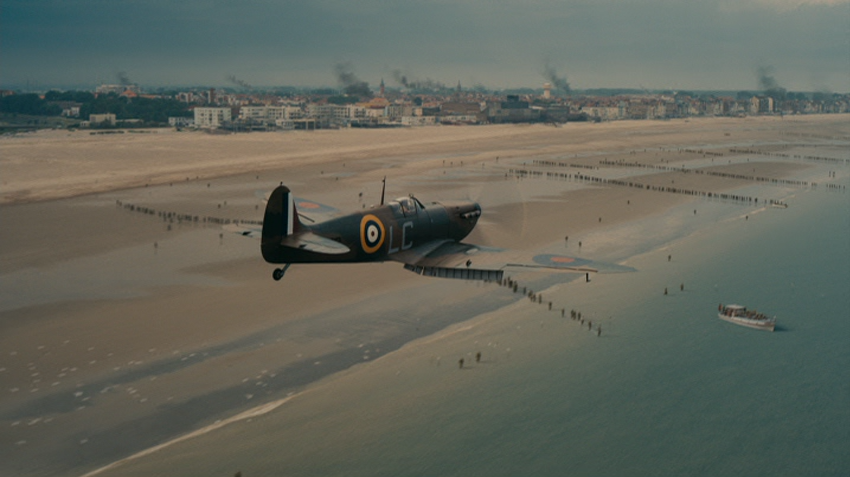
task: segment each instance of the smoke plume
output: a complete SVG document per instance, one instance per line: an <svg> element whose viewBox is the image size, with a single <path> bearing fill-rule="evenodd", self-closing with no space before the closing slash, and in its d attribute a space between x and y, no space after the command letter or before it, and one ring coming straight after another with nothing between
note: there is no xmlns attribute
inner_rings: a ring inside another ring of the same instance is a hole
<svg viewBox="0 0 850 477"><path fill-rule="evenodd" d="M415 79L409 79L408 76L398 69L393 71L393 77L395 81L404 87L412 90L427 91L437 91L435 92L444 91L450 89L447 85L439 81L428 78L423 80Z"/></svg>
<svg viewBox="0 0 850 477"><path fill-rule="evenodd" d="M394 70L392 74L395 81L401 85L405 87L409 87L407 76L403 74L400 70Z"/></svg>
<svg viewBox="0 0 850 477"><path fill-rule="evenodd" d="M246 89L251 90L253 89L251 85L244 81L239 79L234 75L230 75L226 77L227 81L236 86Z"/></svg>
<svg viewBox="0 0 850 477"><path fill-rule="evenodd" d="M758 84L758 88L767 96L773 97L775 99L784 99L787 92L785 88L780 87L773 75L775 69L771 66L759 66L756 73Z"/></svg>
<svg viewBox="0 0 850 477"><path fill-rule="evenodd" d="M334 68L338 83L342 86L344 93L352 96L369 97L373 96L369 88L368 83L359 79L354 72L350 62L336 64Z"/></svg>
<svg viewBox="0 0 850 477"><path fill-rule="evenodd" d="M556 91L561 91L565 94L570 95L571 89L566 77L559 77L556 69L551 64L549 60L547 59L544 66L543 76L552 84Z"/></svg>
<svg viewBox="0 0 850 477"><path fill-rule="evenodd" d="M123 86L128 86L133 84L133 83L125 71L120 71L116 73L116 79L119 84Z"/></svg>

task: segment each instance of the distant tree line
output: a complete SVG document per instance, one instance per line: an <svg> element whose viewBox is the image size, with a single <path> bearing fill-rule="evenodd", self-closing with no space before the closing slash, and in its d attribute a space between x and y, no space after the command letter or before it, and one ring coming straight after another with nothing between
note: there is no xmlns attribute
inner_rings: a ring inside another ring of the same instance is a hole
<svg viewBox="0 0 850 477"><path fill-rule="evenodd" d="M167 123L169 117L184 117L192 115L184 103L173 99L136 97L131 99L113 93L105 95L100 95L88 102L81 103L80 114L81 118L87 118L92 114L114 113L117 120L132 119L139 119L147 123Z"/></svg>
<svg viewBox="0 0 850 477"><path fill-rule="evenodd" d="M187 117L193 115L185 103L169 98L127 98L113 93L96 96L90 92L78 91L48 91L43 98L36 94L19 94L6 96L0 99L0 112L6 113L45 116L60 116L63 109L55 102L74 102L80 104L80 119L86 119L92 114L114 113L117 120L134 119L139 119L148 124L162 124L167 123L169 117Z"/></svg>
<svg viewBox="0 0 850 477"><path fill-rule="evenodd" d="M44 98L45 101L66 101L82 103L88 103L95 100L95 96L93 93L85 91L58 91L52 90L45 93Z"/></svg>
<svg viewBox="0 0 850 477"><path fill-rule="evenodd" d="M44 100L37 94L8 95L0 98L0 112L4 113L43 116L59 116L62 112L62 107Z"/></svg>

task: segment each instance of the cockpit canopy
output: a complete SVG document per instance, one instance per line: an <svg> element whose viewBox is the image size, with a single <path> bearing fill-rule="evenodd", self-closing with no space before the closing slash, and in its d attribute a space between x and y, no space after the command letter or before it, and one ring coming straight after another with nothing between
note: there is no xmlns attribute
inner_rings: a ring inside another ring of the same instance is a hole
<svg viewBox="0 0 850 477"><path fill-rule="evenodd" d="M393 202L397 203L401 210L404 216L413 216L417 215L419 209L424 209L424 206L419 200L412 196L408 197L403 197L395 199Z"/></svg>

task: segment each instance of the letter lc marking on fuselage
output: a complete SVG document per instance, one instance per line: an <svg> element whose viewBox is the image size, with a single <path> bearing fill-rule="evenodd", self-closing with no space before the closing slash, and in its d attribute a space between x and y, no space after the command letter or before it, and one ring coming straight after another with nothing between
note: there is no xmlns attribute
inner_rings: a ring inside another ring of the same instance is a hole
<svg viewBox="0 0 850 477"><path fill-rule="evenodd" d="M360 234L361 244L363 251L369 254L377 252L383 245L385 237L385 229L383 223L375 216L371 214L367 214L362 217L360 227Z"/></svg>
<svg viewBox="0 0 850 477"><path fill-rule="evenodd" d="M388 253L391 254L399 251L400 250L407 250L413 247L413 240L408 241L407 238L408 237L407 232L408 228L412 229L414 226L414 222L409 221L402 224L402 228L401 247L393 247L393 227L391 224L389 227L389 237L390 243Z"/></svg>
<svg viewBox="0 0 850 477"><path fill-rule="evenodd" d="M406 250L412 248L413 242L411 239L408 243L406 240L407 236L407 228L413 228L413 222L407 222L402 225L402 250Z"/></svg>

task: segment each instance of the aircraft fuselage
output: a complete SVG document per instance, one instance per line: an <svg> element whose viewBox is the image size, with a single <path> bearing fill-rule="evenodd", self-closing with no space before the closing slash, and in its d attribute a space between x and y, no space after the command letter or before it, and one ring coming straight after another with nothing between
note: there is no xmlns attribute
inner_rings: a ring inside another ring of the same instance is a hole
<svg viewBox="0 0 850 477"><path fill-rule="evenodd" d="M263 258L270 263L313 263L370 262L387 260L390 255L406 251L418 245L441 240L460 241L472 231L481 213L481 207L475 202L433 203L425 206L413 197L401 198L380 206L308 226L298 220L296 206L288 189L281 185L271 194L264 221L262 247ZM343 253L323 253L307 246L288 243L287 237L300 235L305 237L310 234L342 244L349 249Z"/></svg>

